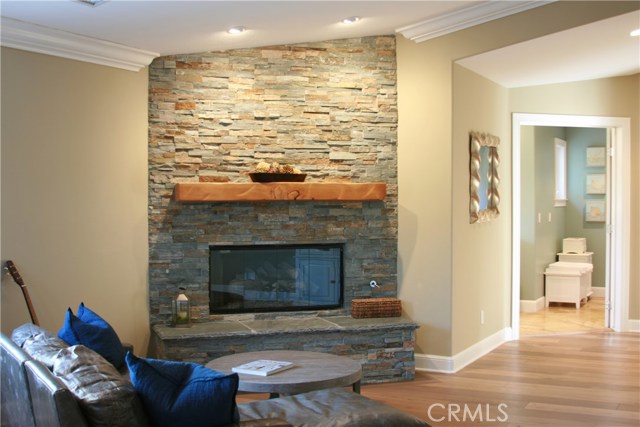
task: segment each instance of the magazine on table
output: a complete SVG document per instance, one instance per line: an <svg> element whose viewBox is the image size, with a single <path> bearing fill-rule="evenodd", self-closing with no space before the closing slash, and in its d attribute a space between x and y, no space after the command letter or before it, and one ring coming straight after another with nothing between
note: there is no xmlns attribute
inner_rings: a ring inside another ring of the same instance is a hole
<svg viewBox="0 0 640 427"><path fill-rule="evenodd" d="M238 373L255 375L266 376L289 369L294 366L293 362L269 360L257 360L255 361L249 362L232 368L232 371Z"/></svg>

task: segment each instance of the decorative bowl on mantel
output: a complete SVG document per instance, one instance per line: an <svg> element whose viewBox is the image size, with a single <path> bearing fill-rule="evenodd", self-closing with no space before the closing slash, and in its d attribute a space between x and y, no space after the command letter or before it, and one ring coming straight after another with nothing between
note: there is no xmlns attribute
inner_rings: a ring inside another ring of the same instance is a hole
<svg viewBox="0 0 640 427"><path fill-rule="evenodd" d="M256 172L252 173L249 173L252 181L261 183L270 182L303 182L306 178L307 174L289 173L261 173Z"/></svg>

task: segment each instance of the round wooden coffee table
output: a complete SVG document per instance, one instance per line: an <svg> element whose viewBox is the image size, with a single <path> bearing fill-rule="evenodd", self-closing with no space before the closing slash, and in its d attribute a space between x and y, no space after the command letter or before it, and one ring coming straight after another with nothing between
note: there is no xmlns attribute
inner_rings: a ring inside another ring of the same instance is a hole
<svg viewBox="0 0 640 427"><path fill-rule="evenodd" d="M314 390L336 387L352 386L354 391L359 393L362 374L361 364L349 358L325 353L306 351L259 351L255 352L239 353L215 359L205 365L209 368L224 373L232 373L232 368L248 362L262 359L293 362L294 366L286 370L266 376L243 374L239 374L239 391L262 393L270 393L271 397L296 394Z"/></svg>

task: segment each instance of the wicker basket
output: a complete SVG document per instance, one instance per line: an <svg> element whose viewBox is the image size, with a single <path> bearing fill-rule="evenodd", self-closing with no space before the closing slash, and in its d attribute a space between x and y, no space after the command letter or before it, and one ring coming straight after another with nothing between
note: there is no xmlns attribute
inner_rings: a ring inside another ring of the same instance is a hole
<svg viewBox="0 0 640 427"><path fill-rule="evenodd" d="M402 312L401 301L396 298L370 298L366 299L352 299L352 318L367 318L390 317L400 317Z"/></svg>

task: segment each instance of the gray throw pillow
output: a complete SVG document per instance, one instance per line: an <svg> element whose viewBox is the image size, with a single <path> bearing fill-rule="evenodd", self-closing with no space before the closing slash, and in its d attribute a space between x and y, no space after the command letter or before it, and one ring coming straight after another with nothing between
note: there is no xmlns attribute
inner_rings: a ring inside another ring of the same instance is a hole
<svg viewBox="0 0 640 427"><path fill-rule="evenodd" d="M148 425L142 404L130 381L122 376L111 363L95 352L81 345L76 345L59 351L55 358L53 366L53 372L77 398L81 408L90 425L96 427L140 427Z"/></svg>

